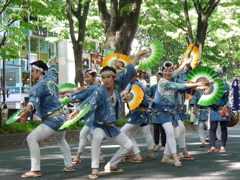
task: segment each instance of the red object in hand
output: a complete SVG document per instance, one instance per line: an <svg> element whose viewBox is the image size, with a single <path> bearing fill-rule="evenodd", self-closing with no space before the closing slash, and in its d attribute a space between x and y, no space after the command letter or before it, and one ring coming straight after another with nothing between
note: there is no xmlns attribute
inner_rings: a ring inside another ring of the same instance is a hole
<svg viewBox="0 0 240 180"><path fill-rule="evenodd" d="M227 108L223 108L222 111L222 117L226 117L229 116L229 113Z"/></svg>

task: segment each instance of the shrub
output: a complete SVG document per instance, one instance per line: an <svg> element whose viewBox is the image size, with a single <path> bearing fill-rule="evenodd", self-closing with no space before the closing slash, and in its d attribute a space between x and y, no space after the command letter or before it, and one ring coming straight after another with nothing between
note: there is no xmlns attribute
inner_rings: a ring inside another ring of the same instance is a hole
<svg viewBox="0 0 240 180"><path fill-rule="evenodd" d="M120 119L114 124L118 127L120 127L124 126L124 125L127 121L127 119Z"/></svg>
<svg viewBox="0 0 240 180"><path fill-rule="evenodd" d="M22 133L26 132L28 133L32 131L34 129L39 125L41 124L41 122L35 121L27 123L22 124L22 123L3 124L2 125L0 129L0 134L15 133Z"/></svg>
<svg viewBox="0 0 240 180"><path fill-rule="evenodd" d="M3 124L0 128L0 134L17 133L25 133L23 132L29 133L35 129L35 128L41 124L41 122L37 121L30 121L27 123L21 123ZM82 128L85 124L85 122L82 122L78 121L78 122L71 125L66 129L69 130L81 130ZM114 124L118 127L122 127L127 121L127 119L120 119Z"/></svg>

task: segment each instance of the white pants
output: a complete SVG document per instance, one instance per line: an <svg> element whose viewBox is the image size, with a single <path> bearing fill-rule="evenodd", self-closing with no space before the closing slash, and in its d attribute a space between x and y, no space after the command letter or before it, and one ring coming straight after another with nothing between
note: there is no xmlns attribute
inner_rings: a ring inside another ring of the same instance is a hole
<svg viewBox="0 0 240 180"><path fill-rule="evenodd" d="M207 126L208 128L208 121L200 121L202 120L198 121L198 128L200 140L200 142L205 144L206 134L205 133L204 126Z"/></svg>
<svg viewBox="0 0 240 180"><path fill-rule="evenodd" d="M178 127L174 127L172 123L171 122L167 122L162 125L165 131L166 135L166 144L164 152L164 154L169 155L175 153L177 153L176 148L176 139L178 136Z"/></svg>
<svg viewBox="0 0 240 180"><path fill-rule="evenodd" d="M146 139L148 150L150 150L154 148L154 144L152 134L151 136L150 125L145 125L147 126L142 126L141 128L143 135Z"/></svg>
<svg viewBox="0 0 240 180"><path fill-rule="evenodd" d="M179 123L178 130L179 134L178 135L178 144L180 149L185 148L186 148L185 132L185 127L181 120L178 120L178 125Z"/></svg>
<svg viewBox="0 0 240 180"><path fill-rule="evenodd" d="M80 132L79 136L79 140L78 153L80 153L84 152L84 150L88 140L92 141L90 140L92 140L91 136L92 136L90 133L90 128L88 126L84 126Z"/></svg>
<svg viewBox="0 0 240 180"><path fill-rule="evenodd" d="M40 171L40 150L39 146L38 141L43 140L53 135L54 135L55 138L64 156L64 161L65 167L71 167L72 165L71 154L69 146L65 139L65 131L55 131L46 125L45 124L41 124L30 133L27 137L27 142L29 147L31 159L31 171Z"/></svg>
<svg viewBox="0 0 240 180"><path fill-rule="evenodd" d="M140 150L136 141L134 138L135 137L133 137L137 130L140 126L140 124L131 124L127 123L121 128L121 132L123 133L132 141L133 145L133 150L134 154L136 154L140 152Z"/></svg>
<svg viewBox="0 0 240 180"><path fill-rule="evenodd" d="M133 147L133 144L129 138L123 133L122 132L117 136L113 138L111 138L100 128L95 128L93 131L92 149L91 154L92 158L92 162L91 164L92 168L99 168L99 164L100 148L103 138L108 138L117 144L121 146L120 148L114 155L111 159L106 165L105 168L107 168L111 167L116 168L117 165L125 155L131 151L132 151Z"/></svg>

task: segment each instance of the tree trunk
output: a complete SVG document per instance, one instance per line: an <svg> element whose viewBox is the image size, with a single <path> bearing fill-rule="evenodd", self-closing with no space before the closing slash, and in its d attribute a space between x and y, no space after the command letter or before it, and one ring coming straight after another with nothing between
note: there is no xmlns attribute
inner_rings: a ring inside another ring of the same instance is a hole
<svg viewBox="0 0 240 180"><path fill-rule="evenodd" d="M117 0L111 0L111 4L110 11L107 10L106 0L98 0L98 5L103 26L105 35L106 36L105 47L106 49L110 49L117 53L120 53L128 55L130 52L133 39L137 30L138 21L142 0L128 0L122 1L119 4Z"/></svg>
<svg viewBox="0 0 240 180"><path fill-rule="evenodd" d="M194 44L194 42L192 30L192 26L190 20L188 11L188 7L187 0L183 0L183 5L184 13L186 24L188 31L187 35L186 36L186 37L188 44Z"/></svg>
<svg viewBox="0 0 240 180"><path fill-rule="evenodd" d="M209 0L207 4L207 6L202 7L202 4L197 0L193 0L194 6L196 11L198 15L198 22L197 33L195 43L199 50L199 58L201 58L203 52L206 36L208 25L208 20L211 15L217 6L219 4L220 0ZM191 29L188 28L188 34L190 34L192 33ZM186 16L186 12L185 13L185 18L186 20L188 23L189 19L186 19L188 16ZM186 4L185 3L185 8L187 8ZM189 26L189 24L186 25ZM187 14L188 15L188 12Z"/></svg>
<svg viewBox="0 0 240 180"><path fill-rule="evenodd" d="M203 52L205 40L206 38L206 34L208 26L208 22L206 21L209 19L203 19L201 15L199 15L198 20L198 26L196 38L196 43L194 44L198 47L199 51L199 58L201 58Z"/></svg>
<svg viewBox="0 0 240 180"><path fill-rule="evenodd" d="M79 86L83 86L84 84L84 79L82 69L83 69L82 58L83 46L78 44L78 42L75 42L75 47L73 46L74 55L75 63L75 80L74 78L75 85Z"/></svg>
<svg viewBox="0 0 240 180"><path fill-rule="evenodd" d="M80 86L78 85L83 86L84 84L83 71L82 73L83 67L82 63L83 43L85 38L86 22L89 8L90 2L90 1L83 3L82 0L79 0L78 3L76 10L72 7L72 4L70 0L66 0L66 4L67 16L69 23L70 35L73 46L74 55L75 63L75 85ZM75 33L75 25L78 24L78 37L76 40ZM73 16L77 19L77 23L76 23L73 19Z"/></svg>

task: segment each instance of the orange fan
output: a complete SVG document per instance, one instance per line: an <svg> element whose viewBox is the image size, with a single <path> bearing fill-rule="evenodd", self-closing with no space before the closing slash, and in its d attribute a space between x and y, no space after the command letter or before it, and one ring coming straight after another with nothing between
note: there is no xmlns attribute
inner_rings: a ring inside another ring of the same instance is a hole
<svg viewBox="0 0 240 180"><path fill-rule="evenodd" d="M196 46L193 45L195 44L190 44L186 50L183 56L182 55L182 59L179 63L179 66L181 66L183 62L189 58L191 58L192 59L191 64L192 69L194 69L197 65L199 57L197 56L199 55L198 51L198 47Z"/></svg>
<svg viewBox="0 0 240 180"><path fill-rule="evenodd" d="M141 87L137 86L138 85L133 85L131 90L130 93L132 95L132 99L128 102L130 110L130 111L135 109L139 106L143 99L144 95L143 89L142 91Z"/></svg>
<svg viewBox="0 0 240 180"><path fill-rule="evenodd" d="M114 62L116 61L120 61L124 63L125 65L125 66L132 61L129 57L123 54L115 53L111 54L110 54L105 57L102 62L102 67L108 66L112 67L114 66Z"/></svg>

